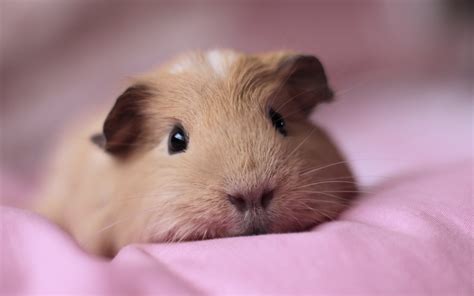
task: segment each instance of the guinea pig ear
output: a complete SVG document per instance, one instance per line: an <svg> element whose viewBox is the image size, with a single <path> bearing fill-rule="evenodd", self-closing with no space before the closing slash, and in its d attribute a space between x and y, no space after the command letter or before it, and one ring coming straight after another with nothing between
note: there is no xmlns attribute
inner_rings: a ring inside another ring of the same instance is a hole
<svg viewBox="0 0 474 296"><path fill-rule="evenodd" d="M90 138L91 142L100 148L104 149L105 147L106 142L105 137L102 133L95 133L97 134L93 134Z"/></svg>
<svg viewBox="0 0 474 296"><path fill-rule="evenodd" d="M305 116L308 116L316 105L322 102L329 102L333 97L333 93L328 84L328 80L323 65L316 56L297 54L293 55L287 56L279 63L277 71L281 78L287 91L291 101L297 104L297 107L303 112Z"/></svg>
<svg viewBox="0 0 474 296"><path fill-rule="evenodd" d="M152 95L151 89L146 84L135 84L124 91L117 99L113 107L109 113L103 125L103 139L96 137L94 142L99 142L98 144L104 148L104 150L113 155L121 157L126 156L138 147L140 143L144 138L145 132L145 116L144 111L146 103Z"/></svg>

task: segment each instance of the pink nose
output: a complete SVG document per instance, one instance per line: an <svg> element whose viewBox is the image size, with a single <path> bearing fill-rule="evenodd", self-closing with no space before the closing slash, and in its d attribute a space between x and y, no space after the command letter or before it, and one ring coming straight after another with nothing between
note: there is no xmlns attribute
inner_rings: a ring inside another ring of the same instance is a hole
<svg viewBox="0 0 474 296"><path fill-rule="evenodd" d="M270 190L256 196L253 194L245 194L247 195L240 194L228 195L229 200L239 211L244 212L250 209L255 208L259 208L264 209L268 207L272 200L274 196L273 190Z"/></svg>

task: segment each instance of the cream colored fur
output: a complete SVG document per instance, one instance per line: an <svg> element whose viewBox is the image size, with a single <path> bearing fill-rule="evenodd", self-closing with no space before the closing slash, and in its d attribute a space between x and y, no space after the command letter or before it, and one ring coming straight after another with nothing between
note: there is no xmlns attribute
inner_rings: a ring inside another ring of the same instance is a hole
<svg viewBox="0 0 474 296"><path fill-rule="evenodd" d="M268 210L257 214L269 225L269 232L285 232L305 230L323 221L336 217L348 204L350 194L341 192L354 190L350 170L344 163L312 172L311 170L344 160L327 135L301 115L291 101L296 98L273 94L285 82L272 76L278 63L294 53L282 52L257 55L247 55L231 51L193 52L184 55L155 71L137 78L136 82L148 85L153 91L153 96L142 108L149 118L144 128L150 137L137 152L127 159L120 159L103 151L89 140L91 135L101 131L106 114L68 132L60 148L37 209L73 235L82 246L93 253L111 256L125 245L132 243L205 239L245 234L246 220L225 197L228 192L243 192L264 186L274 188L275 196ZM169 156L167 149L168 134L176 122L181 123L189 135L189 145L186 152ZM266 111L269 105L279 111L286 120L288 136L283 138L273 127ZM344 182L326 182L335 178L343 178Z"/></svg>

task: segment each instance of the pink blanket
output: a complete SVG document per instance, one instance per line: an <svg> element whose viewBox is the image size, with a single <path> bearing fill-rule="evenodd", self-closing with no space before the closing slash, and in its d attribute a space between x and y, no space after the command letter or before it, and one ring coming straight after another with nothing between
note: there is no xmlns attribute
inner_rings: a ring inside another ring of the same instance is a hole
<svg viewBox="0 0 474 296"><path fill-rule="evenodd" d="M408 293L413 294L472 295L472 253L473 247L472 224L472 163L444 166L439 170L411 175L383 184L366 195L337 221L322 225L311 232L222 239L174 244L137 245L126 247L111 261L91 256L81 251L69 237L55 226L38 216L21 210L6 207L1 210L2 224L2 276L1 291L7 295L36 293L43 294L127 294L131 295L215 293L326 294Z"/></svg>

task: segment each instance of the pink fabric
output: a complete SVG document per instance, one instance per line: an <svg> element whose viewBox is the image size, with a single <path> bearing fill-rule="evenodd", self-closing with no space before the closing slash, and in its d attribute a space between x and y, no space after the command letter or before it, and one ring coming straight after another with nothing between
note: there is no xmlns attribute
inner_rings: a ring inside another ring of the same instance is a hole
<svg viewBox="0 0 474 296"><path fill-rule="evenodd" d="M472 161L394 179L381 185L365 196L339 220L322 225L310 232L233 238L174 244L135 245L124 248L115 259L109 261L86 254L64 233L41 217L21 210L5 207L1 209L2 224L2 275L1 291L7 295L36 293L43 294L63 293L72 294L113 294L120 293L133 295L215 293L245 294L249 293L348 294L408 293L415 294L472 295L472 254L473 246L472 223Z"/></svg>

